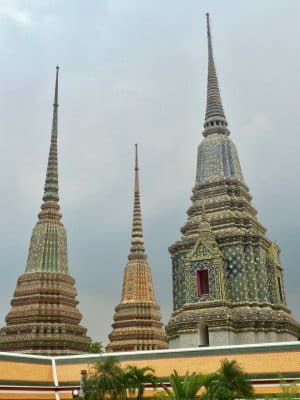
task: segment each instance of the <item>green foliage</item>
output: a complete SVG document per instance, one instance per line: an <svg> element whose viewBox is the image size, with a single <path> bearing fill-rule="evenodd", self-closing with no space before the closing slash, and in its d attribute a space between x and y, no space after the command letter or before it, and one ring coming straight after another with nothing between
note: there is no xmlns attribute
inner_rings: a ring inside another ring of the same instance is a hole
<svg viewBox="0 0 300 400"><path fill-rule="evenodd" d="M253 397L253 388L246 375L236 361L223 360L219 369L216 373L207 375L187 372L183 377L179 376L176 370L171 374L170 379L171 389L163 385L164 392L157 393L155 399L158 400L194 400L198 399L209 400L233 400L237 398L249 399ZM149 367L140 368L135 366L129 366L125 369L122 369L117 359L113 357L107 357L93 364L93 367L87 378L86 383L85 400L102 400L106 399L117 400L125 400L129 398L139 400L143 399L145 388L145 384L149 383L155 388L158 384L158 380L154 374L154 370ZM295 394L294 389L289 389L283 384L283 393L287 396L280 399L287 400L294 397L286 397L291 393ZM197 394L202 387L205 392L200 396Z"/></svg>
<svg viewBox="0 0 300 400"><path fill-rule="evenodd" d="M87 350L88 353L94 353L98 354L103 353L103 347L101 342L97 341L92 341L89 346Z"/></svg>
<svg viewBox="0 0 300 400"><path fill-rule="evenodd" d="M167 394L169 399L178 400L193 400L197 398L197 394L200 388L206 384L207 380L207 376L201 374L193 373L192 374L186 373L183 378L179 376L175 369L173 373L170 377L170 382L172 389L172 391L165 387L163 388Z"/></svg>
<svg viewBox="0 0 300 400"><path fill-rule="evenodd" d="M127 400L127 393L129 393L139 400L143 399L143 396L145 388L144 384L149 383L156 387L157 381L153 368L147 367L140 368L135 366L129 366L125 369L122 369L117 359L113 357L108 357L93 363L92 370L88 375L85 385L85 398L88 400L103 400L108 398L112 400Z"/></svg>
<svg viewBox="0 0 300 400"><path fill-rule="evenodd" d="M88 377L86 381L85 396L87 400L102 400L108 397L113 400L119 400L126 399L126 381L124 372L120 366L119 362L116 358L112 357L108 357L98 361L93 364L93 371Z"/></svg>
<svg viewBox="0 0 300 400"><path fill-rule="evenodd" d="M127 387L131 394L137 394L136 400L139 400L143 398L145 388L144 384L149 383L153 385L151 386L156 386L158 381L156 377L152 368L148 367L139 368L139 367L129 365L126 369L125 375L126 373Z"/></svg>
<svg viewBox="0 0 300 400"><path fill-rule="evenodd" d="M216 374L212 375L210 381L206 385L206 399L211 400L233 400L237 398L249 399L254 397L254 392L253 387L247 376L239 365L236 361L229 361L225 359L222 361L221 366Z"/></svg>

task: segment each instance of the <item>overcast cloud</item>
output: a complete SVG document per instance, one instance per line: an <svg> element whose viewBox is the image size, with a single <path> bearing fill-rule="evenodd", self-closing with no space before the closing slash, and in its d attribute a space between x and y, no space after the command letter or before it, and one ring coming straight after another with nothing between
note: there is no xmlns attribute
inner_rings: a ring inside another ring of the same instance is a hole
<svg viewBox="0 0 300 400"><path fill-rule="evenodd" d="M76 281L83 321L91 336L106 343L112 321L113 309L120 299L123 271L129 250L133 199L133 160L134 142L139 144L142 205L145 243L153 271L157 299L161 306L164 322L168 320L172 309L171 268L168 246L179 238L179 231L185 220L195 174L197 145L201 142L206 93L207 59L205 12L211 12L214 50L224 106L233 139L237 146L244 175L260 220L268 228L268 235L281 246L289 305L299 320L299 258L300 220L299 215L300 177L300 100L300 2L296 0L209 1L187 0L63 0L24 1L0 0L0 43L1 63L0 130L2 150L0 164L1 209L0 242L1 259L0 316L3 326L18 276L24 272L30 237L40 207L49 146L55 71L56 64L60 64L59 104L59 157L60 191L63 220L68 232L70 270Z"/></svg>

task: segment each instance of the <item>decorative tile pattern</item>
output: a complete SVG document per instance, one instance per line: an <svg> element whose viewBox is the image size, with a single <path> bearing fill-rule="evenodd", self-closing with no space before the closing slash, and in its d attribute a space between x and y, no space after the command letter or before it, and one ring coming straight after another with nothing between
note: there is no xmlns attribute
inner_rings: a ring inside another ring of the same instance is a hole
<svg viewBox="0 0 300 400"><path fill-rule="evenodd" d="M216 133L206 137L199 146L198 151L198 157L196 175L196 185L207 184L220 181L225 179L239 181L243 183L244 180L240 165L237 151L235 145L228 136L224 136Z"/></svg>
<svg viewBox="0 0 300 400"><path fill-rule="evenodd" d="M180 253L174 257L172 261L172 265L173 267L172 272L173 277L172 282L173 280L173 300L174 310L178 309L179 308L184 304L185 304L186 300L187 289L185 287L185 279L184 262L185 256L181 253Z"/></svg>
<svg viewBox="0 0 300 400"><path fill-rule="evenodd" d="M216 290L218 286L216 279L217 276L216 267L213 260L204 260L200 261L196 261L191 264L190 271L192 279L193 284L190 291L189 302L193 302L193 303L201 301L201 302L215 300L216 298ZM209 293L209 295L205 295L200 297L197 294L197 270L207 269L208 271Z"/></svg>
<svg viewBox="0 0 300 400"><path fill-rule="evenodd" d="M37 223L33 230L28 255L25 274L21 275L18 280L16 289L11 303L12 307L6 318L6 326L0 330L0 350L18 352L53 355L85 353L90 343L90 338L86 336L86 329L80 325L81 315L77 308L76 292L74 279L69 275L66 231L61 221L61 215L59 211L57 145L58 80L58 69L57 67L50 150L42 204Z"/></svg>
<svg viewBox="0 0 300 400"><path fill-rule="evenodd" d="M232 340L251 340L254 329L263 335L267 334L268 340L276 340L281 337L296 338L297 325L286 306L283 272L279 256L279 248L267 238L265 229L257 219L255 209L251 203L251 196L244 180L236 147L229 137L229 132L221 100L213 56L210 29L208 18L208 82L206 115L203 134L204 138L198 147L196 182L191 199L192 203L187 212L189 218L181 229L182 237L169 248L173 264L173 286L174 312L166 328L169 340L179 344L180 337L197 334L199 323L206 323L210 332L219 332L214 334L218 344L225 344ZM209 272L210 295L204 298L196 296L197 279L195 270L206 267ZM218 250L218 255L212 251L215 246ZM235 336L229 332L236 332Z"/></svg>
<svg viewBox="0 0 300 400"><path fill-rule="evenodd" d="M110 343L106 348L107 352L163 349L167 348L166 336L162 327L160 309L155 300L152 278L151 268L148 262L144 245L140 199L137 146L136 144L135 163L134 207L133 216L133 223L131 243L131 247L124 273L121 301L115 308L114 322L112 325L113 329L109 336Z"/></svg>

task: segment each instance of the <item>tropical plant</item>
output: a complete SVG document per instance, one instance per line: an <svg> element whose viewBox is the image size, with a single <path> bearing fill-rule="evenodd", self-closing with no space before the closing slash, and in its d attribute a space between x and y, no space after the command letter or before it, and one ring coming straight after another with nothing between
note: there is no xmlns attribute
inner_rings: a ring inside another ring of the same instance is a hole
<svg viewBox="0 0 300 400"><path fill-rule="evenodd" d="M112 357L108 357L98 361L93 364L92 369L87 378L85 386L85 396L87 400L102 400L108 397L113 400L119 400L126 399L126 375L121 367L120 368L119 362L116 358Z"/></svg>
<svg viewBox="0 0 300 400"><path fill-rule="evenodd" d="M150 383L154 388L157 384L157 379L152 368L148 367L144 367L140 368L136 366L129 365L126 369L126 382L128 390L132 394L137 395L136 399L139 400L143 399L144 392L145 388L145 384Z"/></svg>
<svg viewBox="0 0 300 400"><path fill-rule="evenodd" d="M169 399L178 400L192 400L197 399L197 394L201 387L207 384L208 377L205 375L195 373L189 374L188 372L182 377L179 376L177 371L175 369L170 378L170 382L172 391L165 386L163 386L165 391L167 394Z"/></svg>
<svg viewBox="0 0 300 400"><path fill-rule="evenodd" d="M245 373L236 361L223 360L220 367L216 373L210 374L186 373L182 378L175 369L169 378L171 389L162 384L164 391L156 394L156 399L189 400L201 399L210 400L233 400L237 398L249 399L253 397L253 388ZM117 359L113 357L106 357L94 363L85 383L85 399L88 400L126 400L128 394L139 400L143 399L145 388L145 384L149 383L154 387L158 385L158 379L155 377L153 368L147 367L128 366L126 369L122 369ZM294 387L288 388L282 384L282 394L281 398L285 400L292 398L291 395L294 391ZM197 394L202 387L204 389L201 395Z"/></svg>
<svg viewBox="0 0 300 400"><path fill-rule="evenodd" d="M211 375L206 384L206 395L205 395L208 400L233 400L238 398L248 399L254 397L254 392L253 387L247 376L239 365L236 361L230 361L226 359L221 362L221 366L215 375Z"/></svg>
<svg viewBox="0 0 300 400"><path fill-rule="evenodd" d="M87 350L88 353L95 353L100 354L98 353L103 353L103 347L101 342L97 341L92 341L89 345L89 346Z"/></svg>

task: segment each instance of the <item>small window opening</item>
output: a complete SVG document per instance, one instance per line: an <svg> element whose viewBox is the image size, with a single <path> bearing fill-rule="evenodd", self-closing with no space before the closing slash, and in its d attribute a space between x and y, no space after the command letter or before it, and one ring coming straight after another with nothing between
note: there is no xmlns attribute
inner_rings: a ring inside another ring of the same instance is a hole
<svg viewBox="0 0 300 400"><path fill-rule="evenodd" d="M281 302L283 302L283 296L282 292L281 281L279 277L277 277L278 287L280 299Z"/></svg>
<svg viewBox="0 0 300 400"><path fill-rule="evenodd" d="M209 332L208 327L206 323L200 323L198 327L199 333L199 347L205 346L209 346Z"/></svg>
<svg viewBox="0 0 300 400"><path fill-rule="evenodd" d="M220 121L216 121L217 126L221 125L220 124Z"/></svg>
<svg viewBox="0 0 300 400"><path fill-rule="evenodd" d="M199 297L204 295L208 295L209 293L209 287L208 274L208 270L206 269L202 269L204 270L198 270L197 273L197 293Z"/></svg>

